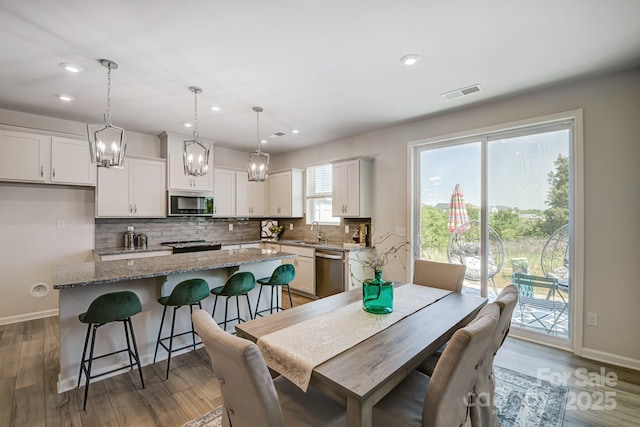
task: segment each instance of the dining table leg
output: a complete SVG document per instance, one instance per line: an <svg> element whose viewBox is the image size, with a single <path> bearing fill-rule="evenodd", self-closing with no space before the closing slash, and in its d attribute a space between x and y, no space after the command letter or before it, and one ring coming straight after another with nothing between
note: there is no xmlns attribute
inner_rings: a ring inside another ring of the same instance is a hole
<svg viewBox="0 0 640 427"><path fill-rule="evenodd" d="M359 400L351 396L347 396L347 425L350 427L371 427L372 423L372 400L370 399Z"/></svg>

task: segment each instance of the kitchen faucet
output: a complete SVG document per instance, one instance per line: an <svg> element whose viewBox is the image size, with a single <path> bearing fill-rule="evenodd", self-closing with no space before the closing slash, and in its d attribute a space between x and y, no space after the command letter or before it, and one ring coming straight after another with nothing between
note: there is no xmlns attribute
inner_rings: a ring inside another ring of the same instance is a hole
<svg viewBox="0 0 640 427"><path fill-rule="evenodd" d="M323 239L320 227L320 225L317 221L313 221L311 224L310 232L311 230L312 232L314 228L314 224L317 225L317 234L316 239L319 244ZM328 239L324 238L325 242L328 243Z"/></svg>

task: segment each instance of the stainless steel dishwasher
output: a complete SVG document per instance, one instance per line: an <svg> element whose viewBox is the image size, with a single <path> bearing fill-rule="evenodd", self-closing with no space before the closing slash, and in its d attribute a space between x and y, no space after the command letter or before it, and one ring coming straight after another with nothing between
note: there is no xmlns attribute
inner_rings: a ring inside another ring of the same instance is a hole
<svg viewBox="0 0 640 427"><path fill-rule="evenodd" d="M319 297L324 297L336 294L344 291L344 263L343 252L339 251L334 251L322 249L316 249L316 295Z"/></svg>

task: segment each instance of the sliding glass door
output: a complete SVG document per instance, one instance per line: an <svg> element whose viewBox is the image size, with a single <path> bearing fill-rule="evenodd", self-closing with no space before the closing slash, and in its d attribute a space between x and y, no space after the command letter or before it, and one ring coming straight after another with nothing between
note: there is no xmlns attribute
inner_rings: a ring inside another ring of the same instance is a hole
<svg viewBox="0 0 640 427"><path fill-rule="evenodd" d="M495 299L505 286L513 284L518 288L520 300L513 317L512 325L543 336L568 341L571 331L572 212L571 207L572 182L571 178L573 122L565 120L508 130L489 132L470 138L438 141L414 146L414 237L415 257L465 265L466 269L463 292Z"/></svg>

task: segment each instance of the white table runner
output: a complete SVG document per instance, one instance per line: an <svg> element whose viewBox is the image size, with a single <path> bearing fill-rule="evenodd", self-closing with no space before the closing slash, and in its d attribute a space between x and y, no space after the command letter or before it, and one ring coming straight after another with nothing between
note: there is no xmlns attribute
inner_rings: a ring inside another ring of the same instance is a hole
<svg viewBox="0 0 640 427"><path fill-rule="evenodd" d="M312 372L315 367L356 345L404 318L448 295L450 291L417 285L409 284L394 289L394 308L392 313L383 315L371 314L363 310L361 300L312 319L307 320L261 337L257 344L268 366L284 376L304 391L308 388Z"/></svg>

